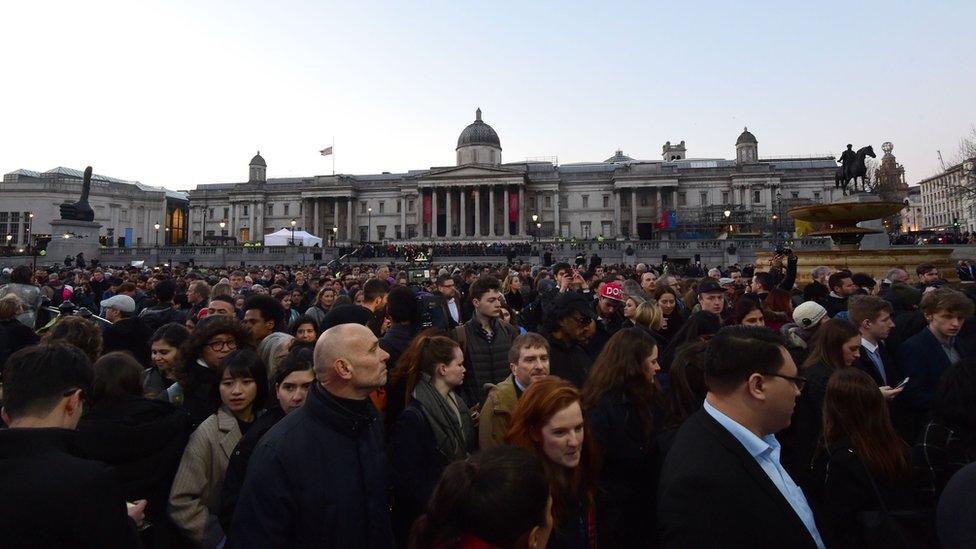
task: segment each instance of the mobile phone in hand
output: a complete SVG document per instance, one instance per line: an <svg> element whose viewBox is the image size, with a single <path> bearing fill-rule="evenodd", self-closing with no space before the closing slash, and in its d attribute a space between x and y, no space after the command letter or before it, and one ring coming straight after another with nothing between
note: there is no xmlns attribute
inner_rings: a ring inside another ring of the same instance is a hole
<svg viewBox="0 0 976 549"><path fill-rule="evenodd" d="M898 385L893 388L895 389L899 389L907 385L908 382L910 378L906 377L905 379L901 381Z"/></svg>

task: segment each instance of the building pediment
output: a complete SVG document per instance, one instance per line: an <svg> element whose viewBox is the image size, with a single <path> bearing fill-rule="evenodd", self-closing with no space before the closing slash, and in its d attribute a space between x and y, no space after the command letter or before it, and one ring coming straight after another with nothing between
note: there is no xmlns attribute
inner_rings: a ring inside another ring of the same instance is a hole
<svg viewBox="0 0 976 549"><path fill-rule="evenodd" d="M511 177L516 176L521 177L525 175L525 170L523 166L515 167L510 167L487 165L464 165L464 166L433 168L424 174L420 174L420 179L442 179L446 178L457 179L469 178L476 179L496 177Z"/></svg>

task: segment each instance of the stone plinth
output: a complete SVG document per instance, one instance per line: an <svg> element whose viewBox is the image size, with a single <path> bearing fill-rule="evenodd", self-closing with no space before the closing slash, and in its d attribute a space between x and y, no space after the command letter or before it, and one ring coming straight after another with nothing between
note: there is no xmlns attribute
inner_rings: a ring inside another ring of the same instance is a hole
<svg viewBox="0 0 976 549"><path fill-rule="evenodd" d="M61 262L67 256L75 257L79 253L84 253L86 261L99 258L100 252L99 231L101 227L100 223L93 222L70 220L52 220L50 224L52 237L46 248L48 261ZM63 238L66 233L70 238Z"/></svg>
<svg viewBox="0 0 976 549"><path fill-rule="evenodd" d="M953 250L949 248L938 249L922 247L915 248L891 248L884 250L872 250L850 251L845 250L797 251L798 262L797 285L802 287L811 282L811 269L820 266L826 266L837 270L846 269L854 273L862 272L867 273L880 283L890 269L898 267L913 275L917 266L927 262L938 268L942 278L951 283L959 283L955 267L951 258ZM768 270L769 261L774 254L767 252L757 252L757 270Z"/></svg>

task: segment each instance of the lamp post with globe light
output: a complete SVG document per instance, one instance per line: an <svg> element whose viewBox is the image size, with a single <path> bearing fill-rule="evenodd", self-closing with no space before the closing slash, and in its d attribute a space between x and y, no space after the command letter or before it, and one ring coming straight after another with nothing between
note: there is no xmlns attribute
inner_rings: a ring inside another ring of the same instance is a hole
<svg viewBox="0 0 976 549"><path fill-rule="evenodd" d="M335 225L332 229L332 245L333 247L337 245L337 236L339 228Z"/></svg>
<svg viewBox="0 0 976 549"><path fill-rule="evenodd" d="M366 241L368 242L370 241L371 233L371 218L372 208L368 206L367 210L368 214L368 222L366 236Z"/></svg>
<svg viewBox="0 0 976 549"><path fill-rule="evenodd" d="M294 241L295 234L295 230L297 223L296 219L292 219L290 222L291 230L291 245L294 246L295 244L295 239Z"/></svg>
<svg viewBox="0 0 976 549"><path fill-rule="evenodd" d="M159 248L158 247L158 244L159 230L161 226L158 222L153 225L155 230L155 247Z"/></svg>

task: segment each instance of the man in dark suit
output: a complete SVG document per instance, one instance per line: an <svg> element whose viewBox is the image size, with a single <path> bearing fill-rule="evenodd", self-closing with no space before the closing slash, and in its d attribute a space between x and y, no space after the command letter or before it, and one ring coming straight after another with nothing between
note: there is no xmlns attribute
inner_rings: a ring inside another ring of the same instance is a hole
<svg viewBox="0 0 976 549"><path fill-rule="evenodd" d="M895 325L892 316L892 305L881 297L866 295L855 295L850 298L848 306L848 319L858 328L861 335L860 354L853 365L871 376L880 388L885 397L890 400L900 393L893 388L905 378L893 357L888 351L885 342Z"/></svg>
<svg viewBox="0 0 976 549"><path fill-rule="evenodd" d="M839 312L847 310L848 302L849 297L857 293L857 288L853 281L852 275L850 271L843 270L831 274L828 279L829 294L820 301L821 305L826 309L830 318L835 317Z"/></svg>
<svg viewBox="0 0 976 549"><path fill-rule="evenodd" d="M660 539L663 547L760 547L823 548L824 544L805 496L780 463L780 445L774 434L789 425L796 400L804 383L779 334L761 328L735 326L721 330L709 343L704 360L706 381L709 389L703 408L687 419L680 429L663 465L658 492L658 515Z"/></svg>
<svg viewBox="0 0 976 549"><path fill-rule="evenodd" d="M438 293L443 299L443 313L447 322L445 329L451 330L458 325L467 321L460 293L457 287L456 282L449 274L441 274L436 280L436 288Z"/></svg>
<svg viewBox="0 0 976 549"><path fill-rule="evenodd" d="M933 394L945 370L968 355L971 351L958 336L966 319L974 314L974 303L963 293L944 287L925 293L920 307L929 326L905 341L899 348L902 369L909 380L902 397L914 417L916 427L920 428L927 417Z"/></svg>

